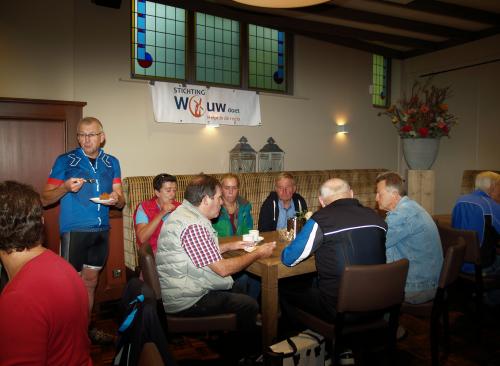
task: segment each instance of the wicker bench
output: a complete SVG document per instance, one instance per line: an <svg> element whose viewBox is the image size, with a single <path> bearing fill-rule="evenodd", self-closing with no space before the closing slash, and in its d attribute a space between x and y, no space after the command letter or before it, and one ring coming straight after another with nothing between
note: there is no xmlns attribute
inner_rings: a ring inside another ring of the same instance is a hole
<svg viewBox="0 0 500 366"><path fill-rule="evenodd" d="M304 197L311 211L315 211L319 208L318 195L318 189L323 182L330 178L336 177L344 179L351 185L356 197L366 206L375 208L376 204L375 197L375 179L377 175L387 169L355 169L351 170L294 171L289 171L295 178L298 192ZM136 240L132 216L138 203L153 196L153 188L152 184L154 176L137 176L123 178L124 193L127 204L123 211L123 221L125 256L125 265L134 271L138 263L137 256ZM256 226L258 221L260 206L269 193L274 189L274 181L277 173L245 173L239 174L240 182L240 194L252 203L252 215ZM195 175L177 175L178 185L177 200L182 201L183 194L187 185ZM210 174L220 180L224 174Z"/></svg>

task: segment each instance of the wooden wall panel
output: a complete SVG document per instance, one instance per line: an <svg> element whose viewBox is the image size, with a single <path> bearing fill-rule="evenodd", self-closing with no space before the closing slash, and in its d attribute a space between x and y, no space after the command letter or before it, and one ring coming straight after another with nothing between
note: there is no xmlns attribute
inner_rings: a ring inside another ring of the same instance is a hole
<svg viewBox="0 0 500 366"><path fill-rule="evenodd" d="M55 158L66 151L77 146L76 135L76 125L82 117L85 102L42 100L11 98L0 98L0 180L16 180L32 185L39 193L43 189ZM59 235L58 218L59 208L57 204L46 209L44 213L45 223L45 232L44 245L57 253L59 252Z"/></svg>

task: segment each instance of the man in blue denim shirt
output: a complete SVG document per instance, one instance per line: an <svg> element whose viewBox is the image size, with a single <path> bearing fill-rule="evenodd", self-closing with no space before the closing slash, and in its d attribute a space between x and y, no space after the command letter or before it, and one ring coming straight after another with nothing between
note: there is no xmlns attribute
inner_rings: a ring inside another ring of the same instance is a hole
<svg viewBox="0 0 500 366"><path fill-rule="evenodd" d="M439 235L436 225L430 215L417 203L406 196L404 189L404 180L396 172L387 172L377 176L377 191L376 200L380 209L388 211L386 219L388 227L386 242L386 255L388 263L404 258L409 259L409 269L405 289L405 301L414 304L422 303L433 299L437 288L443 261L443 254Z"/></svg>

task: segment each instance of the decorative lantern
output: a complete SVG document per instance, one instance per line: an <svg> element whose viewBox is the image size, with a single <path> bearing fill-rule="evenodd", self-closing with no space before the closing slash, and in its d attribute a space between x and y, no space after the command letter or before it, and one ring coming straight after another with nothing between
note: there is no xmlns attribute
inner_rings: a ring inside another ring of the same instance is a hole
<svg viewBox="0 0 500 366"><path fill-rule="evenodd" d="M276 172L283 171L284 167L284 151L279 148L279 147L271 136L267 141L267 144L260 150L258 154L259 160L259 171L262 172L274 171Z"/></svg>
<svg viewBox="0 0 500 366"><path fill-rule="evenodd" d="M257 152L247 143L248 139L243 135L235 146L230 152L230 172L234 173L255 172L256 170L256 158Z"/></svg>

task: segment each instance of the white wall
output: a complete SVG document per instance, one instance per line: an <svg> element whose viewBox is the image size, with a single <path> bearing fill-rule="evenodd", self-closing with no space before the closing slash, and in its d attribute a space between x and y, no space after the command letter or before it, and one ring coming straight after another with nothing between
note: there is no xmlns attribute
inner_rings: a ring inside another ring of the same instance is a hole
<svg viewBox="0 0 500 366"><path fill-rule="evenodd" d="M164 171L176 174L200 172L222 172L228 170L228 152L244 134L256 151L261 148L271 135L285 152L285 168L291 170L374 168L398 169L400 162L399 139L388 120L377 115L378 110L372 107L368 87L371 83L371 54L302 37L295 37L294 96L261 94L262 127L241 127L223 126L212 131L198 125L159 124L154 121L148 84L143 81L130 80L130 0L123 0L120 10L96 6L89 0L20 0L0 4L0 96L7 97L73 100L88 102L83 114L95 116L102 120L107 136L106 150L120 158L123 176L149 175ZM494 73L488 73L488 67L482 68L481 77L467 77L472 70L463 72L457 82L454 74L450 74L457 99L450 101L450 109L461 116L461 125L452 131L452 139L443 141L440 155L435 167L442 170L438 175L437 213L449 210L455 197L446 187L459 186L461 169L480 167L498 168L499 146L489 142L482 148L477 148L477 137L470 138L469 134L481 131L480 139L490 141L499 135L494 119L498 114L498 95L491 86L495 77L498 82L498 65L492 65ZM437 56L425 56L395 64L394 87L399 90L405 79L417 74L448 67L449 63L440 64L442 56L440 52ZM334 121L341 118L347 121L350 131L343 139L335 135ZM478 107L478 96L481 96L480 115L474 112ZM492 41L489 47L494 47L498 58L498 47ZM456 61L462 52L451 58ZM461 159L453 157L458 152ZM486 90L483 83L490 85Z"/></svg>
<svg viewBox="0 0 500 366"><path fill-rule="evenodd" d="M434 83L441 86L450 85L454 93L449 101L449 111L459 117L459 124L451 130L450 137L441 139L440 150L437 160L433 167L436 173L436 213L448 213L460 193L460 187L462 172L467 169L500 169L500 94L499 90L500 80L500 36L495 36L482 40L404 61L402 67L402 76L405 85L411 85L413 80L424 74L442 72L434 77ZM485 63L493 60L497 62Z"/></svg>

